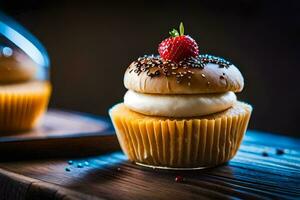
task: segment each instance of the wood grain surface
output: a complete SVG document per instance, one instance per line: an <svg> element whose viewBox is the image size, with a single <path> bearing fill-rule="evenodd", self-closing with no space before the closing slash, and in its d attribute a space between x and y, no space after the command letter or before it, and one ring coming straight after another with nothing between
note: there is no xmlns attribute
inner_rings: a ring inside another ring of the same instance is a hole
<svg viewBox="0 0 300 200"><path fill-rule="evenodd" d="M0 200L23 199L109 199L113 200L146 199L176 199L180 200L193 199L300 199L300 139L292 138L254 131L248 131L237 155L234 159L224 165L210 169L194 171L170 171L153 169L141 167L127 161L126 157L119 150L108 153L78 158L74 157L45 159L4 161L0 162ZM176 182L175 178L182 177L182 181ZM71 165L67 162L70 160L74 161Z"/></svg>
<svg viewBox="0 0 300 200"><path fill-rule="evenodd" d="M99 153L120 149L110 121L106 118L97 117L90 115L83 115L79 113L69 112L57 110L49 110L43 118L39 125L35 129L22 132L0 132L0 151L3 159L4 155L8 159L15 158L38 157L38 158L54 156L56 157L61 156L83 155Z"/></svg>

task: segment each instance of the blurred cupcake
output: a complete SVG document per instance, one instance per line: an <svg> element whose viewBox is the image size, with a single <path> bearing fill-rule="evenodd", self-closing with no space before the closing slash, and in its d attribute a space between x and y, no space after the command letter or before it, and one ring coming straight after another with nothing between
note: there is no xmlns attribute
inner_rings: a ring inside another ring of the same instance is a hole
<svg viewBox="0 0 300 200"><path fill-rule="evenodd" d="M124 103L118 104L111 108L109 112L117 134L121 147L130 160L142 165L161 168L173 168L194 169L212 167L228 161L235 155L240 145L251 115L252 106L237 100L235 93L242 91L244 84L243 78L239 70L231 63L219 57L208 55L199 55L198 45L191 37L183 34L183 24L180 28L180 34L174 29L170 32L171 36L163 41L159 46L159 56L147 55L139 58L128 67L125 73L124 84L128 90L124 98Z"/></svg>
<svg viewBox="0 0 300 200"><path fill-rule="evenodd" d="M12 49L8 47L0 47L0 131L18 131L31 129L35 126L39 119L45 111L47 107L51 90L50 82L38 79L37 75L39 68L30 58L20 51Z"/></svg>

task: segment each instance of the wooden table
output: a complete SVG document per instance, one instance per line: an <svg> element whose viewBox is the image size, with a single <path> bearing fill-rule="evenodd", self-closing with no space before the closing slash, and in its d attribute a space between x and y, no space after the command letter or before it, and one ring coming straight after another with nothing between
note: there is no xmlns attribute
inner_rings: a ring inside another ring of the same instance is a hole
<svg viewBox="0 0 300 200"><path fill-rule="evenodd" d="M141 167L128 162L126 158L121 151L115 151L94 156L42 159L29 159L4 161L0 162L0 200L25 199L60 199L112 199L116 200L135 199L208 199L214 198L223 199L300 199L300 139L293 138L254 131L248 131L241 147L236 157L227 164L211 169L196 171L173 171L155 170ZM67 162L72 159L71 165Z"/></svg>

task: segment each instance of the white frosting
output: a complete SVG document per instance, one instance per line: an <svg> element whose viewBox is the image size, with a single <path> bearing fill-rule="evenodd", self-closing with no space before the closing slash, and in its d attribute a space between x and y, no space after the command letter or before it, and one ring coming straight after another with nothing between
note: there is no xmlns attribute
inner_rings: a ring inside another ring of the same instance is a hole
<svg viewBox="0 0 300 200"><path fill-rule="evenodd" d="M231 107L236 101L236 95L232 92L213 94L186 95L161 95L147 94L139 93L128 89L124 97L124 104L132 110L143 114L156 116L177 117L187 117L202 116L219 112L227 109Z"/></svg>

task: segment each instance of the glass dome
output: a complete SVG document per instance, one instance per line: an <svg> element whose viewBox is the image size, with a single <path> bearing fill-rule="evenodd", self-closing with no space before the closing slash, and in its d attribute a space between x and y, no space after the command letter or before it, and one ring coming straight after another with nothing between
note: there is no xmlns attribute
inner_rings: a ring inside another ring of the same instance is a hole
<svg viewBox="0 0 300 200"><path fill-rule="evenodd" d="M34 128L41 117L46 110L51 92L51 85L49 81L49 62L48 55L45 49L37 39L24 28L13 20L0 12L0 106L0 131L20 131Z"/></svg>
<svg viewBox="0 0 300 200"><path fill-rule="evenodd" d="M35 37L23 27L19 24L7 16L0 12L0 83L9 83L25 81L32 80L49 80L49 60L48 55L45 49L36 37Z"/></svg>

